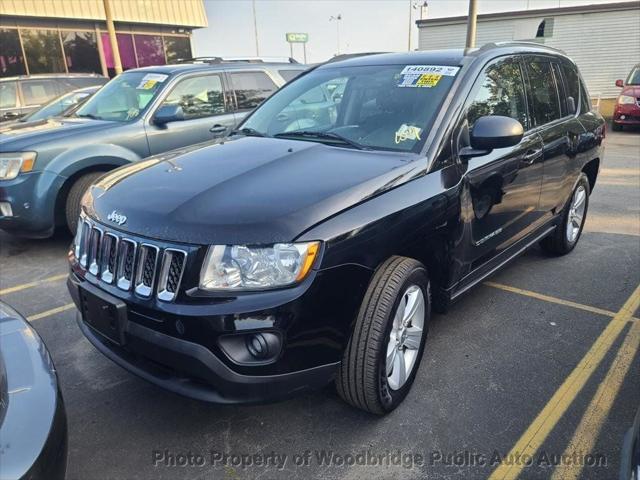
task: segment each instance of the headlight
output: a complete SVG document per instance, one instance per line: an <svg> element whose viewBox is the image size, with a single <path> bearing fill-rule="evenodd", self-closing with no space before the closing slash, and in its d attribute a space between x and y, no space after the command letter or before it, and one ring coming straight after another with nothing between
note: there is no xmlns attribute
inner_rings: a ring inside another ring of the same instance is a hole
<svg viewBox="0 0 640 480"><path fill-rule="evenodd" d="M618 104L633 104L636 102L636 98L632 96L624 95L620 95L618 98Z"/></svg>
<svg viewBox="0 0 640 480"><path fill-rule="evenodd" d="M36 152L11 152L9 153L0 153L0 180L10 180L16 178L19 173L24 172L28 172L32 170L36 159Z"/></svg>
<svg viewBox="0 0 640 480"><path fill-rule="evenodd" d="M209 247L201 273L200 280L200 288L206 290L222 290L231 291L267 289L291 285L301 281L305 278L311 269L319 250L319 242L307 243L282 243L264 247L216 245Z"/></svg>

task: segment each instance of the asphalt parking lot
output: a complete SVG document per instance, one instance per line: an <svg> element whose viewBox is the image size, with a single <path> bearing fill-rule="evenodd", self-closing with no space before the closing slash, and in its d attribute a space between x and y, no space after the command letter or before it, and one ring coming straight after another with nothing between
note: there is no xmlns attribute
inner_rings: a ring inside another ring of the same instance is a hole
<svg viewBox="0 0 640 480"><path fill-rule="evenodd" d="M80 333L65 284L66 252L71 237L62 233L49 240L22 240L0 233L0 298L26 315L47 344L59 373L69 421L69 479L141 478L266 478L487 478L588 478L617 478L622 440L640 404L640 312L640 132L607 133L605 160L593 194L585 231L577 248L567 257L550 258L536 247L460 300L446 316L434 316L419 375L406 401L386 418L373 417L343 404L331 388L280 403L248 407L220 407L182 398L144 382L104 358ZM559 456L576 452L595 465L553 467ZM531 455L532 461L509 461L509 454Z"/></svg>

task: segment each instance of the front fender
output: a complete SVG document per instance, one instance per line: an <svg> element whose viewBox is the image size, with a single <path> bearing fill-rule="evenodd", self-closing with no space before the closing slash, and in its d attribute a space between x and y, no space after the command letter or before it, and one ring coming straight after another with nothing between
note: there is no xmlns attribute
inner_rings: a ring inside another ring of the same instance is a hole
<svg viewBox="0 0 640 480"><path fill-rule="evenodd" d="M65 178L69 177L80 171L97 166L108 166L114 168L136 161L141 160L140 156L131 150L121 146L112 144L97 144L93 145L84 145L67 150L57 156L47 164L46 170Z"/></svg>

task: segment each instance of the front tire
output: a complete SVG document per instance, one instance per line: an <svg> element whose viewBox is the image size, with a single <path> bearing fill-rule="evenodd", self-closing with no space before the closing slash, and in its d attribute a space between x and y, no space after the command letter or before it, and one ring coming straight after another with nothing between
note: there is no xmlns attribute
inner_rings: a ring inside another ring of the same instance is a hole
<svg viewBox="0 0 640 480"><path fill-rule="evenodd" d="M612 130L618 132L623 130L623 126L614 122L612 122Z"/></svg>
<svg viewBox="0 0 640 480"><path fill-rule="evenodd" d="M71 234L75 234L77 229L77 225L80 213L80 205L82 197L91 184L92 184L99 178L105 174L105 172L93 172L84 175L77 179L70 189L66 200L65 209L65 214L67 226Z"/></svg>
<svg viewBox="0 0 640 480"><path fill-rule="evenodd" d="M337 391L346 402L365 411L380 415L390 412L400 404L410 390L421 360L427 335L431 309L429 281L425 267L416 260L395 256L384 262L375 274L368 288L362 304L336 380Z"/></svg>
<svg viewBox="0 0 640 480"><path fill-rule="evenodd" d="M541 247L550 254L555 255L564 255L572 251L579 241L586 219L588 208L590 192L590 185L587 176L582 172L569 200L563 210L561 221L553 232L547 237L540 242Z"/></svg>

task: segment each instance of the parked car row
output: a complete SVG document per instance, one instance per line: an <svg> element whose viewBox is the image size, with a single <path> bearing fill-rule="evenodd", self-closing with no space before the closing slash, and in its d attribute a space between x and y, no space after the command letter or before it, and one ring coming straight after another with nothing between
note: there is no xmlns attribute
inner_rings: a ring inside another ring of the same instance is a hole
<svg viewBox="0 0 640 480"><path fill-rule="evenodd" d="M103 86L109 79L101 75L93 74L35 74L35 75L0 78L0 125L4 122L18 119L36 110L53 99L72 90L93 86Z"/></svg>
<svg viewBox="0 0 640 480"><path fill-rule="evenodd" d="M51 236L56 226L65 224L75 233L81 196L89 185L109 170L146 157L182 147L223 137L230 133L246 114L286 82L286 78L302 73L306 67L297 63L227 62L200 60L185 64L150 67L126 71L108 83L69 116L51 118L36 124L29 122L24 128L0 129L0 228L21 235L37 237Z"/></svg>
<svg viewBox="0 0 640 480"><path fill-rule="evenodd" d="M192 398L219 403L253 403L280 399L333 382L343 400L363 410L380 415L395 409L409 392L425 348L431 310L445 311L456 299L536 242L552 255L568 254L578 244L603 157L604 119L591 108L589 96L575 64L561 52L535 43L491 44L479 49L370 55L329 62L309 70L269 96L267 77L275 83L282 65L266 66L259 81L255 65L194 65L138 70L119 76L80 108L63 130L42 131L42 143L29 136L47 168L83 164L79 151L111 167L104 159L140 160L103 175L94 171L65 198L83 199L80 212L67 199L67 216L78 213L78 227L68 256L71 269L67 284L78 311L77 324L89 341L109 359L154 384ZM202 89L202 76L215 76L218 89ZM77 143L82 137L82 148L62 149L63 135ZM17 137L14 150L24 152L32 148ZM225 136L224 141L196 143L213 135Z"/></svg>

